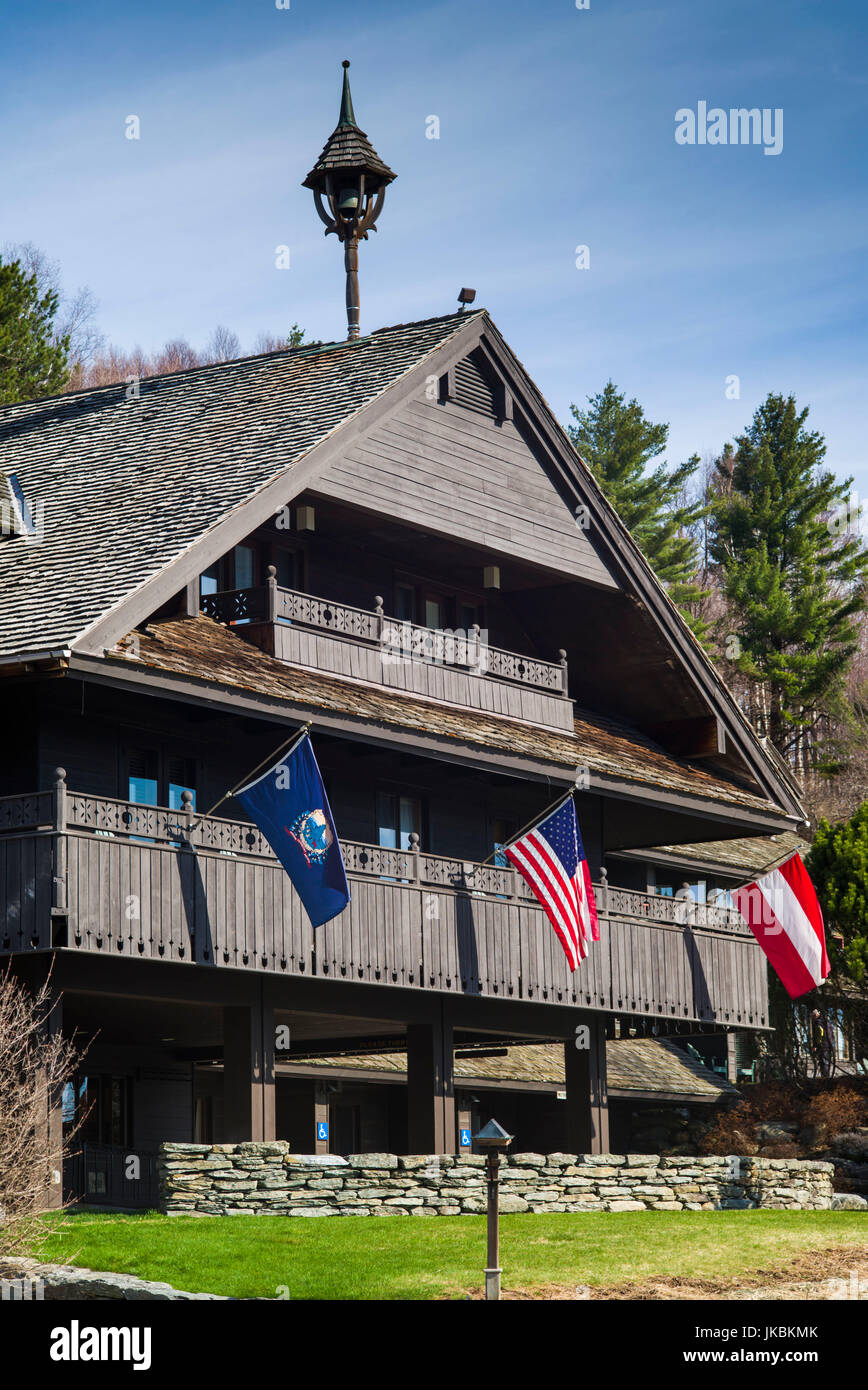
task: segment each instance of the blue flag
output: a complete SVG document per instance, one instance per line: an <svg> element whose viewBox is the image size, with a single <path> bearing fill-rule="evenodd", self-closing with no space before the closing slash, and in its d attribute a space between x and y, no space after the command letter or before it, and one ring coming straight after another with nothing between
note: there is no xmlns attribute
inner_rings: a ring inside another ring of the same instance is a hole
<svg viewBox="0 0 868 1390"><path fill-rule="evenodd" d="M340 845L322 779L309 738L306 734L300 743L260 777L234 793L263 834L290 877L314 927L321 925L340 913L350 901L350 894Z"/></svg>

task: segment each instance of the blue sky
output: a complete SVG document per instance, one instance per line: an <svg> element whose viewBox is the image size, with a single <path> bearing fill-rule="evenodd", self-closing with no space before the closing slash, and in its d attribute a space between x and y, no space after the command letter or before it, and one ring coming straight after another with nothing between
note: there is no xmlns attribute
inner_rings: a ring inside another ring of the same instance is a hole
<svg viewBox="0 0 868 1390"><path fill-rule="evenodd" d="M152 0L142 5L75 0L3 3L0 60L0 242L32 240L61 262L68 285L89 284L100 302L100 327L118 345L151 348L176 335L203 345L217 322L233 327L248 349L259 330L281 331L297 320L313 339L345 336L342 260L335 238L324 239L309 193L299 186L337 120L342 58L349 57L357 119L399 177L388 194L379 230L361 249L362 330L451 311L460 285L472 286L561 419L610 378L671 427L669 461L714 450L740 430L769 389L794 392L828 440L827 463L866 495L866 164L868 7L860 0L660 0L593 0L581 11L572 0L481 0L410 5L389 0L292 0L284 11L271 0ZM768 157L759 146L676 144L675 111L717 106L783 109L783 151ZM275 246L291 247L291 269L275 269ZM141 120L141 140L125 139L125 118ZM590 247L590 269L576 269L576 246ZM426 139L426 117L439 116L440 140ZM739 376L740 398L727 399L726 378Z"/></svg>

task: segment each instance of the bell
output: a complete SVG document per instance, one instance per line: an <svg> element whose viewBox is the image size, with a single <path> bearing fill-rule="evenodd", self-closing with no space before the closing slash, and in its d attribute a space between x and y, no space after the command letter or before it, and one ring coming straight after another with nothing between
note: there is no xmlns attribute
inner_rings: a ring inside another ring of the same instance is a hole
<svg viewBox="0 0 868 1390"><path fill-rule="evenodd" d="M359 205L359 194L357 189L351 188L347 188L342 190L339 196L338 203L338 211L345 216L352 216L357 212Z"/></svg>

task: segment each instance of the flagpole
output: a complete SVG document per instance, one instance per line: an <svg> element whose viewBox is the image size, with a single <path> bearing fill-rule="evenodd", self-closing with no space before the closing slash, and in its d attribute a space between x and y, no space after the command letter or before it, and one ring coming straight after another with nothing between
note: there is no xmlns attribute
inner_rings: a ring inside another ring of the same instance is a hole
<svg viewBox="0 0 868 1390"><path fill-rule="evenodd" d="M556 811L562 805L573 796L575 788L570 786L570 789L536 815L519 831L514 834L503 848L507 848L518 840L539 821ZM492 860L497 852L495 848L479 866L484 866Z"/></svg>
<svg viewBox="0 0 868 1390"><path fill-rule="evenodd" d="M225 801L234 795L236 791L254 778L256 773L275 762L282 753L288 754L298 745L307 734L311 727L313 721L308 721L296 731L291 738L282 744L230 789L206 812L194 824L199 825L201 820L210 817L219 806Z"/></svg>

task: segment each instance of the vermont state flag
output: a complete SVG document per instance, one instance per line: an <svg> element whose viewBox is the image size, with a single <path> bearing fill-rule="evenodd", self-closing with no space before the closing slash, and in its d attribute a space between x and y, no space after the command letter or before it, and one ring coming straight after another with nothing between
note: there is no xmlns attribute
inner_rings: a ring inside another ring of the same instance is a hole
<svg viewBox="0 0 868 1390"><path fill-rule="evenodd" d="M321 925L340 913L351 900L341 849L322 779L309 738L306 733L304 738L278 762L259 777L234 793L267 840L291 879L313 926Z"/></svg>

